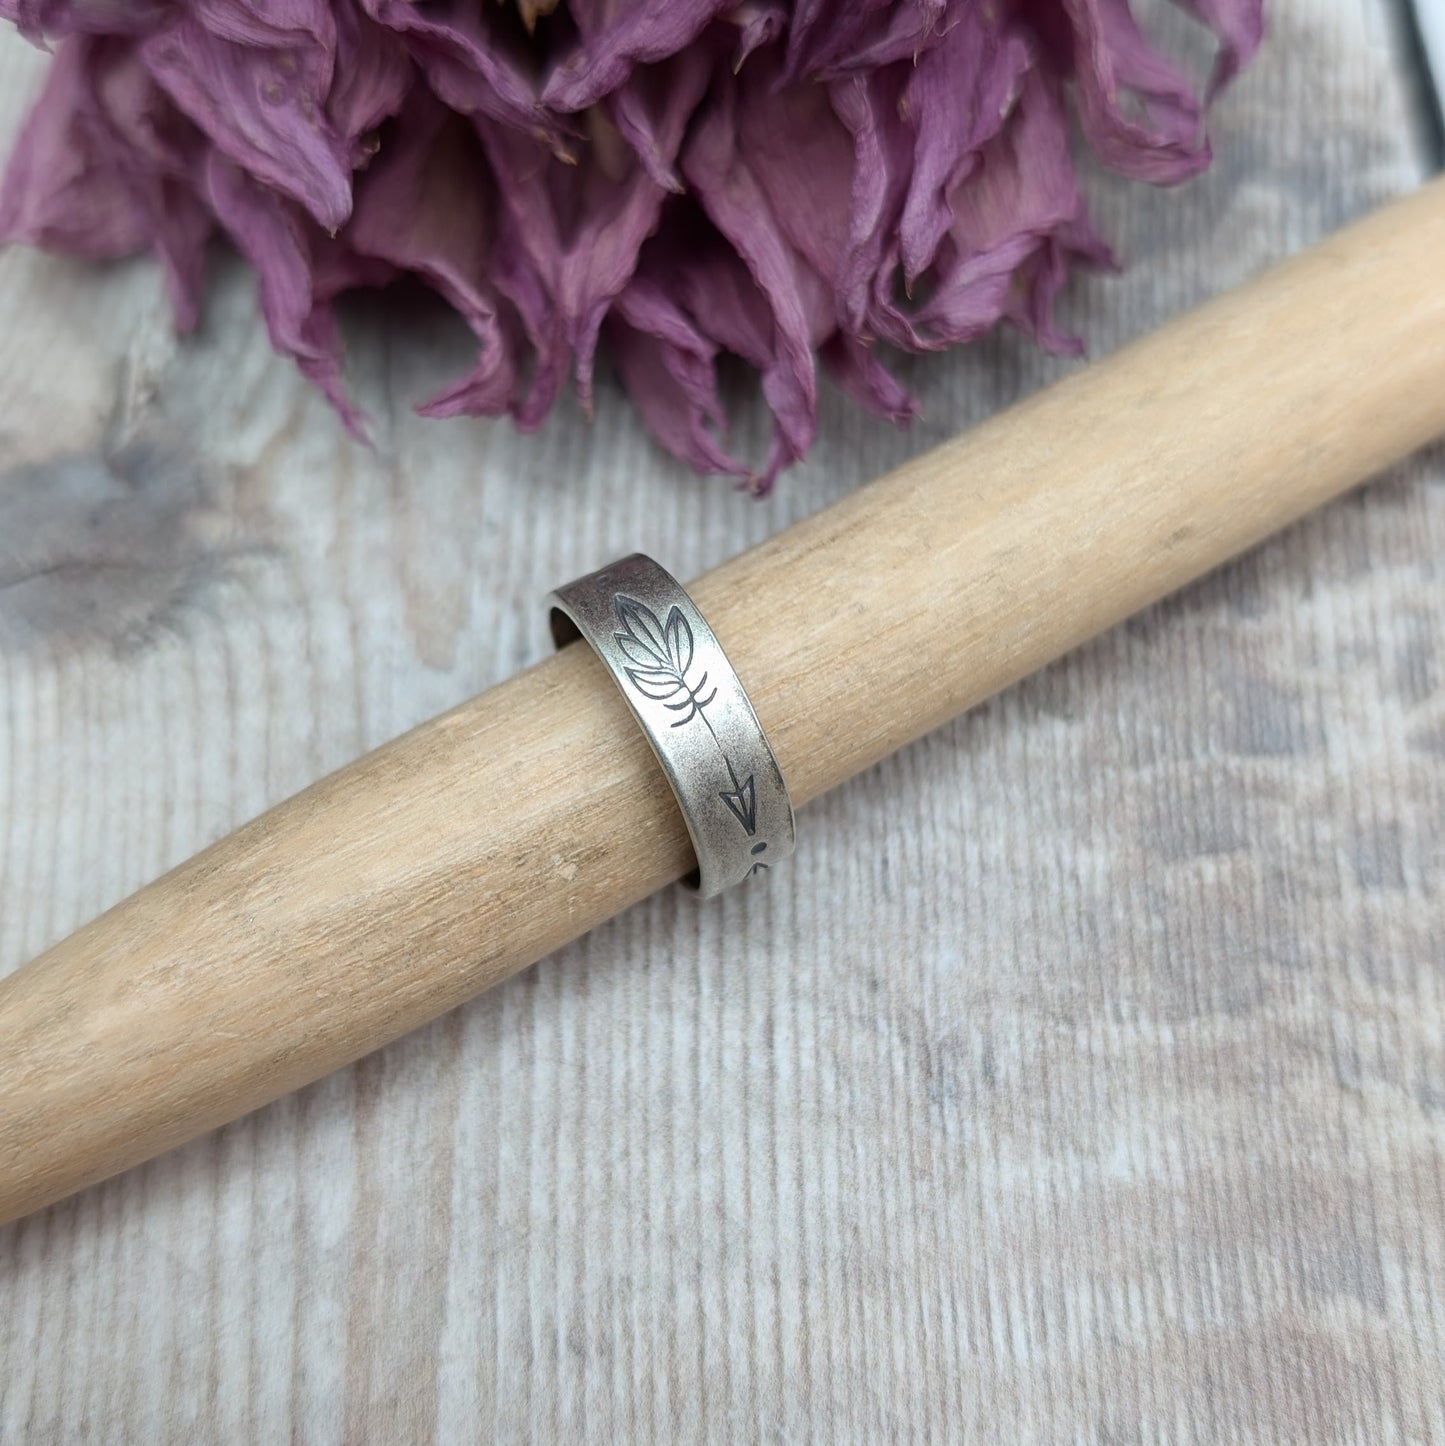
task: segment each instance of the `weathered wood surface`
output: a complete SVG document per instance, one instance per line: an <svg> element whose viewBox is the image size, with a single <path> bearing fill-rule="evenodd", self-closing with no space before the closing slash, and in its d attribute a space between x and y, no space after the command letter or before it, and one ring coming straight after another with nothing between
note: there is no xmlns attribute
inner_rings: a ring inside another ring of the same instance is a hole
<svg viewBox="0 0 1445 1446"><path fill-rule="evenodd" d="M664 894L429 1029L220 1133L0 1233L0 1441L808 1436L1422 1440L1445 1433L1445 707L1445 468L1438 453L1405 468L889 762L807 813L799 859L761 890L704 907ZM377 455L355 450L259 336L251 290L233 270L216 289L202 339L177 347L147 265L95 273L13 252L0 260L0 961L12 968L155 874L312 778L519 667L544 649L546 587L635 546L690 575L1058 373L1013 338L908 367L927 420L901 436L830 403L816 458L762 505L684 476L649 446L614 392L591 427L571 413L531 440L498 426L420 423L404 407L451 358L423 322L362 316L353 327L353 366L381 437ZM1076 289L1077 319L1100 352L1417 181L1423 162L1390 16L1376 0L1279 0L1270 51L1217 116L1218 168L1201 183L1166 196L1100 182L1100 213L1135 269ZM11 40L0 46L0 134L12 127L38 63Z"/></svg>

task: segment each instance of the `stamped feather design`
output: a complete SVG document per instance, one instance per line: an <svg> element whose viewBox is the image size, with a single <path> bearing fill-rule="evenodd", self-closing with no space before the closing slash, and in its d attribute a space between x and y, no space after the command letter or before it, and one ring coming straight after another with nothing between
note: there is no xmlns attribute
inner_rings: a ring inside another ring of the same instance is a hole
<svg viewBox="0 0 1445 1446"><path fill-rule="evenodd" d="M643 603L627 595L617 594L612 605L621 628L613 636L630 665L624 670L633 686L645 697L663 703L669 710L684 713L670 725L679 728L701 714L717 695L716 686L704 696L709 674L705 671L695 683L689 683L687 676L693 662L695 648L693 630L681 609L675 604L669 611L665 622Z"/></svg>
<svg viewBox="0 0 1445 1446"><path fill-rule="evenodd" d="M620 593L613 596L613 611L621 627L613 636L629 665L624 670L631 684L647 698L662 703L665 708L683 714L670 725L676 729L701 716L723 759L732 787L718 791L717 796L749 838L754 836L758 827L755 776L750 773L742 781L704 710L718 696L716 684L704 694L708 681L707 669L695 683L689 683L687 675L694 661L695 640L692 628L680 607L673 604L664 621L639 600ZM755 858L749 873L769 867ZM763 842L753 850L755 855L767 847Z"/></svg>

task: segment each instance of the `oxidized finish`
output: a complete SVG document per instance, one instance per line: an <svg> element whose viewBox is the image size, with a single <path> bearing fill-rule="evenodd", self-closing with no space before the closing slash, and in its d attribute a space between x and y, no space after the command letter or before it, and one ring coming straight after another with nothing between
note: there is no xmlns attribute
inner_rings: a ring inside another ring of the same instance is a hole
<svg viewBox="0 0 1445 1446"><path fill-rule="evenodd" d="M584 637L612 674L662 764L681 808L698 860L698 872L688 880L705 898L768 868L794 851L795 819L786 786L751 703L711 629L683 587L653 559L635 553L552 593L551 628L558 647Z"/></svg>

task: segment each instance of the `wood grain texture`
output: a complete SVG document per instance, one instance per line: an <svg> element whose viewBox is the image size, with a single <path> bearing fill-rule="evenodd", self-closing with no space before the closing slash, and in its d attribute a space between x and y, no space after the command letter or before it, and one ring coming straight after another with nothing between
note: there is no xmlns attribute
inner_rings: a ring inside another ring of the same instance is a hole
<svg viewBox="0 0 1445 1446"><path fill-rule="evenodd" d="M813 810L800 858L763 893L702 910L664 894L469 1007L310 1090L0 1234L0 1439L536 1438L954 1435L1071 1438L1427 1439L1445 1432L1439 1383L1445 1363L1445 1032L1441 998L1445 789L1441 466L1427 459L1328 512L898 756ZM692 574L1057 374L1012 339L909 368L928 418L911 436L887 433L831 402L820 455L762 507L680 476L647 447L613 393L592 428L564 415L540 439L412 421L403 405L444 362L421 320L356 318L353 359L384 439L378 458L354 454L257 337L245 280L225 277L198 346L175 347L148 267L92 275L14 253L0 259L5 314L0 607L0 959L16 965L168 865L327 770L542 654L545 587L638 545ZM1101 352L1418 179L1389 33L1375 5L1298 0L1276 6L1273 49L1219 117L1220 167L1202 184L1165 197L1099 184L1101 216L1137 262L1129 277L1077 289L1078 320Z"/></svg>
<svg viewBox="0 0 1445 1446"><path fill-rule="evenodd" d="M692 590L746 681L798 807L816 799L930 730L1200 576L1445 432L1445 179L1434 181L972 431L912 461L704 575ZM0 1087L0 1221L10 1221L257 1108L429 1022L677 879L694 861L668 783L618 691L586 646L558 653L312 785L121 903L0 984L0 1033L10 1056ZM947 649L937 649L940 617L955 619Z"/></svg>

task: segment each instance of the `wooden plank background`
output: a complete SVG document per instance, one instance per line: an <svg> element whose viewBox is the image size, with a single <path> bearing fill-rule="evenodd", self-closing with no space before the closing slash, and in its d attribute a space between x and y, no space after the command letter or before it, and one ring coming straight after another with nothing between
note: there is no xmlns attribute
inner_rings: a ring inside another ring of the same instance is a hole
<svg viewBox="0 0 1445 1446"><path fill-rule="evenodd" d="M665 893L436 1025L269 1109L0 1233L0 1442L904 1439L1425 1441L1445 1435L1445 456L1435 451L898 756L803 815L798 860L759 888L706 905ZM689 476L653 448L609 382L592 425L570 406L534 439L499 424L418 422L406 405L466 355L465 337L383 302L350 317L351 364L380 445L362 452L264 341L247 277L223 265L199 339L176 344L149 263L96 271L14 251L0 256L0 969L12 968L157 873L310 780L540 655L547 588L636 547L691 575L1062 372L1012 335L903 368L926 405L923 423L901 434L826 399L819 448L762 504ZM1098 355L1419 180L1427 161L1419 90L1387 0L1275 0L1267 53L1217 113L1215 170L1171 194L1094 178L1098 214L1132 269L1075 286L1068 306ZM0 42L0 135L11 134L43 61L9 35ZM740 433L760 446L765 420L744 405Z"/></svg>

